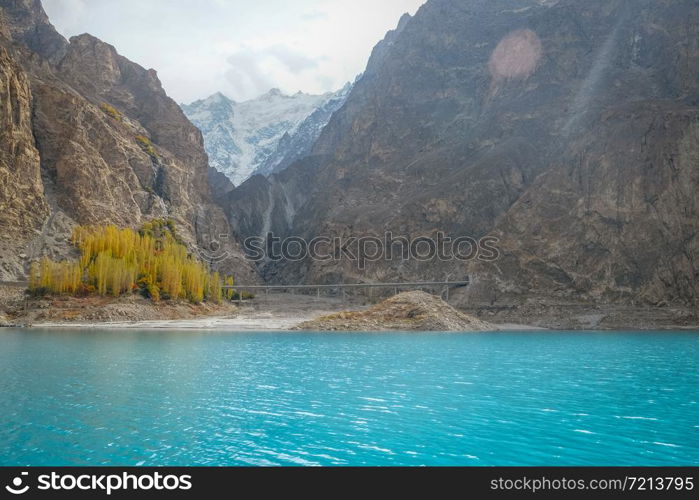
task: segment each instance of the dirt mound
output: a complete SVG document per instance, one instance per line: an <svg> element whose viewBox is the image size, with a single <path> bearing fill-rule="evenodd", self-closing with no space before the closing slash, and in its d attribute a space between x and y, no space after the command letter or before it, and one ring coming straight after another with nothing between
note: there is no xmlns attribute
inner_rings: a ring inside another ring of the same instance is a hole
<svg viewBox="0 0 699 500"><path fill-rule="evenodd" d="M322 317L298 325L294 330L319 331L495 331L497 327L462 313L452 307L438 297L422 292L417 291L399 294L365 311L348 311Z"/></svg>

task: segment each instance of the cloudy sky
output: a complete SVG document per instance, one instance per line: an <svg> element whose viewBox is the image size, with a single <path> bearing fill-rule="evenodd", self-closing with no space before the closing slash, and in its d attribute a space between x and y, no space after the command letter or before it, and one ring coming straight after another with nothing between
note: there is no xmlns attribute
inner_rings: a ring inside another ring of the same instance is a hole
<svg viewBox="0 0 699 500"><path fill-rule="evenodd" d="M297 92L320 93L338 89L364 70L372 48L390 29L394 29L403 13L414 13L425 0L43 0L44 7L56 28L67 37L88 32L115 46L120 53L147 68L155 68L167 92L179 102L187 103L219 91L238 101L253 98L275 87L287 93Z"/></svg>

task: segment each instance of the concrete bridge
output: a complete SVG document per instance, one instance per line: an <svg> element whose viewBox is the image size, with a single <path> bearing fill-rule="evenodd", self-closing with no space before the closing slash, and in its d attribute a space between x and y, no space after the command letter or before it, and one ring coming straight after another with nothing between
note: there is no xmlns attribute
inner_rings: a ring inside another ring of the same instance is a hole
<svg viewBox="0 0 699 500"><path fill-rule="evenodd" d="M410 290L438 289L442 289L441 296L449 301L449 290L466 287L470 284L470 280L468 279L461 281L436 281L414 282L378 283L328 284L318 285L242 285L224 286L223 289L231 289L236 291L263 292L267 295L271 292L277 291L281 292L302 293L315 292L319 298L322 291L336 291L341 292L344 300L347 290L366 289L370 290L377 289L384 289L393 290L395 296L401 291Z"/></svg>

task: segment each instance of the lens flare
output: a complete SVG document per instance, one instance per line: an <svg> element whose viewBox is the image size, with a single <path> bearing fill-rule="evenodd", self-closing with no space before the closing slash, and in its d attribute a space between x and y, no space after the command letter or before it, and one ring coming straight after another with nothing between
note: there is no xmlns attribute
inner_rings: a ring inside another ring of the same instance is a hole
<svg viewBox="0 0 699 500"><path fill-rule="evenodd" d="M518 78L526 78L533 74L537 67L542 55L542 42L534 31L527 29L521 29L513 32L503 38L492 53L489 64L489 70L494 81Z"/></svg>

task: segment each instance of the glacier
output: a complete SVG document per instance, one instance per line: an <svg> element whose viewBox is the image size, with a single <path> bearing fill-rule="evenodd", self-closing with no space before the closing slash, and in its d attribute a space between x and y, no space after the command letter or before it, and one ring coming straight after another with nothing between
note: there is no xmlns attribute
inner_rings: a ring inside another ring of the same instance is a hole
<svg viewBox="0 0 699 500"><path fill-rule="evenodd" d="M187 117L202 132L211 167L226 175L237 186L255 174L268 174L282 170L298 159L308 153L334 112L342 106L352 88L349 83L340 90L320 95L314 95L301 92L288 96L277 89L273 89L258 98L238 103L219 92L207 98L181 106Z"/></svg>

